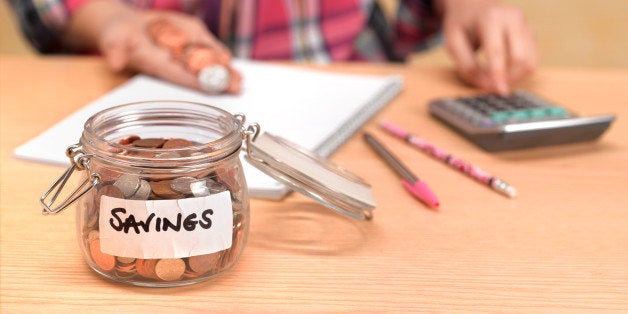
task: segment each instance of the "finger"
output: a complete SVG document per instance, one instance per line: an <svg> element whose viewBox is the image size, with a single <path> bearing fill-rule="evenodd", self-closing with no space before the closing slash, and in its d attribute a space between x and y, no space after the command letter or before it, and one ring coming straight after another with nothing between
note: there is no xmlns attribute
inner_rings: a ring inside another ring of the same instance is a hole
<svg viewBox="0 0 628 314"><path fill-rule="evenodd" d="M135 48L130 60L130 65L134 70L187 87L199 90L201 90L197 77L186 69L181 63L173 60L167 51L150 44L147 40L138 44Z"/></svg>
<svg viewBox="0 0 628 314"><path fill-rule="evenodd" d="M173 12L167 16L167 20L184 31L189 37L190 42L198 44L206 45L214 49L218 52L220 63L226 64L230 62L231 54L228 48L209 31L204 23L198 18L180 14L180 13Z"/></svg>
<svg viewBox="0 0 628 314"><path fill-rule="evenodd" d="M121 71L128 65L129 59L129 37L131 32L122 25L111 27L104 30L99 43L99 48L102 53L105 60L110 68L115 71Z"/></svg>
<svg viewBox="0 0 628 314"><path fill-rule="evenodd" d="M486 85L486 80L485 80L475 56L475 54L470 41L467 35L462 28L454 27L450 27L445 30L446 46L448 52L452 58L459 73L463 79L469 83L482 88Z"/></svg>
<svg viewBox="0 0 628 314"><path fill-rule="evenodd" d="M501 95L506 95L509 91L509 86L506 73L506 41L504 37L504 24L502 19L498 13L489 13L486 19L481 22L479 26L479 37L482 49L486 57L487 67L491 90Z"/></svg>
<svg viewBox="0 0 628 314"><path fill-rule="evenodd" d="M537 62L537 56L535 40L532 32L524 21L522 14L517 13L510 19L512 22L508 28L506 36L508 47L508 77L510 82L516 82L530 75L535 69Z"/></svg>

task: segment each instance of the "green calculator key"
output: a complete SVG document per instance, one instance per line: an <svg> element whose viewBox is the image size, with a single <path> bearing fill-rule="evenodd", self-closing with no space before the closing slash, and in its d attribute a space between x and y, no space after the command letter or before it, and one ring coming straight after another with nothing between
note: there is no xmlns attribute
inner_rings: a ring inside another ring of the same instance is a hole
<svg viewBox="0 0 628 314"><path fill-rule="evenodd" d="M544 108L535 108L529 110L530 116L531 118L536 119L542 118L548 115L548 113L546 109Z"/></svg>
<svg viewBox="0 0 628 314"><path fill-rule="evenodd" d="M530 118L530 115L529 110L525 109L523 110L517 110L510 112L510 115L511 119L516 120L526 120Z"/></svg>
<svg viewBox="0 0 628 314"><path fill-rule="evenodd" d="M508 120L510 117L509 113L505 111L500 111L502 112L494 112L490 114L492 120L496 122L502 122Z"/></svg>
<svg viewBox="0 0 628 314"><path fill-rule="evenodd" d="M547 109L550 116L557 117L563 117L568 115L568 114L567 110L561 107L558 107L554 106Z"/></svg>

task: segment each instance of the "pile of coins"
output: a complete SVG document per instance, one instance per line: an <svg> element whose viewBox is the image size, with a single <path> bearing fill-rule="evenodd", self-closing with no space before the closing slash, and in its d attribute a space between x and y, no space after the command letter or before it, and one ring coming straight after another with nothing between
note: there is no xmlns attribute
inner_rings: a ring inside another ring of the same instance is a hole
<svg viewBox="0 0 628 314"><path fill-rule="evenodd" d="M242 77L240 73L230 66L230 55L227 53L214 48L206 44L192 43L189 37L185 32L168 21L164 19L157 19L148 24L147 28L147 32L155 44L169 51L173 58L183 63L189 71L198 76L201 87L206 91L212 93L220 93L224 92L232 94L240 93Z"/></svg>
<svg viewBox="0 0 628 314"><path fill-rule="evenodd" d="M211 169L206 169L197 173L181 175L153 175L146 173L120 173L104 166L95 166L94 171L101 175L101 183L95 191L89 193L79 208L85 250L92 265L100 272L118 280L144 283L175 282L210 278L228 269L235 264L245 241L248 213L243 210L249 206L245 203L244 189L240 171L232 165L221 165ZM233 214L232 247L215 253L182 258L152 259L143 259L109 255L101 251L99 229L100 200L103 195L122 199L145 200L178 199L206 196L226 191L231 191ZM196 144L185 139L141 138L137 136L129 136L120 140L119 144L125 145L131 148L149 148L143 158L165 158L164 154L176 159L181 153L165 151L169 149L190 147ZM128 154L130 152L122 150L119 154Z"/></svg>

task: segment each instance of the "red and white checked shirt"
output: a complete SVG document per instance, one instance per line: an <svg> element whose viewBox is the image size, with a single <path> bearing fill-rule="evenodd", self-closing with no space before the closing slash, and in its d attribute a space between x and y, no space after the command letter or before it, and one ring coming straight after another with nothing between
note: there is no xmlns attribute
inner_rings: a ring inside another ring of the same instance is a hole
<svg viewBox="0 0 628 314"><path fill-rule="evenodd" d="M438 30L440 22L434 13L430 0L400 0L396 19L392 22L387 20L375 0L159 0L125 0L128 4L142 9L173 10L189 13L202 19L210 31L220 38L232 51L236 57L261 60L276 59L288 59L319 62L354 60L382 61L391 60L402 60L409 54L426 48L439 41ZM39 51L45 53L68 52L61 44L60 37L73 13L88 0L63 0L32 1L10 0L24 34Z"/></svg>

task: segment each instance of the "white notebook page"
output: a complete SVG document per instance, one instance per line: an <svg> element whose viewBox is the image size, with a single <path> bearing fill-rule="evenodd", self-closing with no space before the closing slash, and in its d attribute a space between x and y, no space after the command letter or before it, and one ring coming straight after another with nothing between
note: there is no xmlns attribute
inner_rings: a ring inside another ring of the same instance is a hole
<svg viewBox="0 0 628 314"><path fill-rule="evenodd" d="M105 95L89 104L15 150L15 157L36 161L66 166L70 163L65 154L66 147L79 141L85 120L99 111L117 105L133 102L155 100L175 100L197 102L215 106L232 113L244 113L249 123L258 122L262 129L324 155L329 155L342 142L401 90L402 82L399 76L373 76L331 73L322 71L298 69L280 65L253 61L235 60L233 65L244 74L243 91L238 95L209 95L143 75L138 75ZM287 188L243 161L247 182L252 197L279 199L289 192Z"/></svg>

